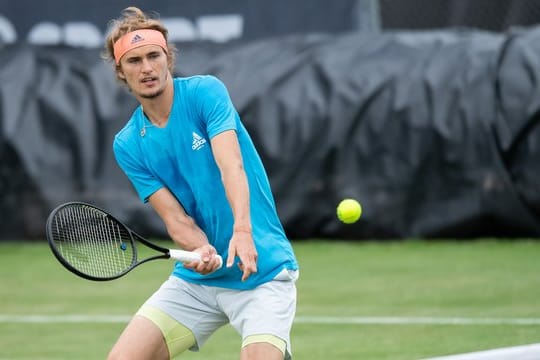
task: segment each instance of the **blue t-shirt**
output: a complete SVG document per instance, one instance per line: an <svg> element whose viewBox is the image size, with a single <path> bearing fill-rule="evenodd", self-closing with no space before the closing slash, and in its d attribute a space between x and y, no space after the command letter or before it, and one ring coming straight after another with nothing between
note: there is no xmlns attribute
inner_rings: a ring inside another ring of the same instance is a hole
<svg viewBox="0 0 540 360"><path fill-rule="evenodd" d="M223 83L213 76L195 76L174 79L174 98L170 116L166 126L161 128L152 125L139 106L123 129L116 135L113 146L117 161L132 183L143 203L156 191L165 186L176 197L186 211L206 234L210 242L226 263L229 243L232 233L234 220L232 211L226 196L219 169L212 154L210 139L224 131L235 130L237 134L249 185L253 237L258 254L258 272L250 276L245 282L241 281L241 273L236 264L230 268L225 267L209 275L201 275L177 263L172 274L191 282L214 286L237 289L251 289L272 279L283 269L294 270L298 268L292 247L285 234L277 214L268 178L252 141L243 125Z"/></svg>

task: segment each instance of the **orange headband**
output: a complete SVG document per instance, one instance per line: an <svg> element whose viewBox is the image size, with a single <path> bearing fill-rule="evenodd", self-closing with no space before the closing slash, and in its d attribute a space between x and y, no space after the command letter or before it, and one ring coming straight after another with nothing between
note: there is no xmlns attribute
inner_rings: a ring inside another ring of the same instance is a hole
<svg viewBox="0 0 540 360"><path fill-rule="evenodd" d="M167 46L166 41L162 33L159 31L151 29L142 29L140 30L136 30L125 34L117 40L114 44L114 57L117 65L119 64L122 56L127 52L135 48L147 45L157 45L163 48L167 53Z"/></svg>

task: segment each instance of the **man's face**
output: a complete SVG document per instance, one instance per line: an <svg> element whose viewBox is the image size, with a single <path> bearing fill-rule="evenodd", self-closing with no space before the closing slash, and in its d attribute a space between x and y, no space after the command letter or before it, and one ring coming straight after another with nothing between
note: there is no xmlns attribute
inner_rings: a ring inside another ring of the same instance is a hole
<svg viewBox="0 0 540 360"><path fill-rule="evenodd" d="M145 45L128 51L121 59L120 64L119 76L126 81L129 88L136 96L150 99L159 96L164 90L166 86L169 73L167 56L165 52L160 46L154 45Z"/></svg>

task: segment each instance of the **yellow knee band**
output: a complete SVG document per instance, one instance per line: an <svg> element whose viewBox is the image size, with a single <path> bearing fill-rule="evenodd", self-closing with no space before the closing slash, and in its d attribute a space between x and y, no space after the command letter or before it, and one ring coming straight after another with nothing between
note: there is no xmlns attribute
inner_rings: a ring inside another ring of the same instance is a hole
<svg viewBox="0 0 540 360"><path fill-rule="evenodd" d="M268 343L276 347L285 355L286 347L286 342L282 339L274 335L268 334L258 334L256 335L251 335L245 338L242 343L242 348L248 345L255 343Z"/></svg>
<svg viewBox="0 0 540 360"><path fill-rule="evenodd" d="M173 358L177 355L187 350L196 344L195 338L192 332L186 327L178 322L162 311L156 308L147 305L143 305L136 314L145 317L152 321L161 331L168 347L170 358Z"/></svg>

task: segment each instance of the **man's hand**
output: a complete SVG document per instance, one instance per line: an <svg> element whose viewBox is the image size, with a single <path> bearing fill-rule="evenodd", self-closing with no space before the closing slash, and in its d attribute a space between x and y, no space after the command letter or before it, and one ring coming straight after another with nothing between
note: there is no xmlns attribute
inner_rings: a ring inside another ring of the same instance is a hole
<svg viewBox="0 0 540 360"><path fill-rule="evenodd" d="M258 255L254 245L251 232L245 231L234 231L230 242L228 252L227 267L231 267L234 263L235 257L238 256L240 260L238 266L243 273L242 277L242 281L247 280L251 274L257 272L257 261Z"/></svg>
<svg viewBox="0 0 540 360"><path fill-rule="evenodd" d="M193 250L201 255L201 261L194 261L184 264L185 268L193 269L195 271L203 275L209 274L219 269L220 265L220 261L216 255L218 255L214 247L208 244Z"/></svg>

